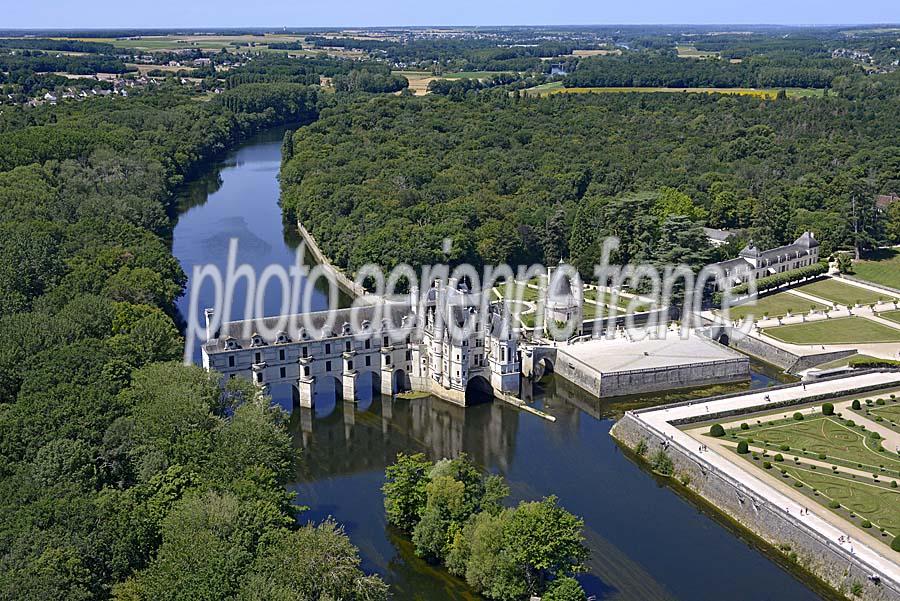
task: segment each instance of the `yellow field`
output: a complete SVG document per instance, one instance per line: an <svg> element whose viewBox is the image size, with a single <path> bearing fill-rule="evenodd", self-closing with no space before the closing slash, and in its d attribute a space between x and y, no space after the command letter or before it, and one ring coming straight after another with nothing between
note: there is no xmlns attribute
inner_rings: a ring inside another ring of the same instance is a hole
<svg viewBox="0 0 900 601"><path fill-rule="evenodd" d="M778 94L778 89L726 88L677 88L655 87L579 87L565 88L560 80L531 88L525 91L527 95L536 95L541 96L560 93L571 94L602 93L709 93L730 94L757 97L763 99L774 99ZM802 89L786 89L788 97L798 97L821 96L822 90Z"/></svg>
<svg viewBox="0 0 900 601"><path fill-rule="evenodd" d="M409 82L409 89L417 96L425 95L427 92L428 84L438 78L430 72L418 71L394 71L393 73L406 77Z"/></svg>
<svg viewBox="0 0 900 601"><path fill-rule="evenodd" d="M621 55L622 51L619 49L593 49L577 50L577 49L572 52L572 56L583 57L594 56L617 55Z"/></svg>

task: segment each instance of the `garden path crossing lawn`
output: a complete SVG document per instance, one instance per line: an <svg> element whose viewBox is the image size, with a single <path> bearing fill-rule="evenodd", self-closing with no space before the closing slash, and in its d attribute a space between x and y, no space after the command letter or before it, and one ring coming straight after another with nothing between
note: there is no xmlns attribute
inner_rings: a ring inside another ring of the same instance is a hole
<svg viewBox="0 0 900 601"><path fill-rule="evenodd" d="M738 306L731 307L729 315L731 320L742 320L748 315L753 315L757 320L766 315L773 317L785 316L790 310L793 314L806 313L813 307L818 311L828 309L826 305L808 300L786 291L758 298L755 304L746 303Z"/></svg>
<svg viewBox="0 0 900 601"><path fill-rule="evenodd" d="M866 305L882 300L893 300L892 296L886 293L880 293L831 278L823 280L802 286L796 289L802 292L846 306L853 306L858 303Z"/></svg>
<svg viewBox="0 0 900 601"><path fill-rule="evenodd" d="M890 248L892 249L881 249L866 256L865 259L853 262L853 274L856 278L900 290L900 249Z"/></svg>
<svg viewBox="0 0 900 601"><path fill-rule="evenodd" d="M900 404L891 404L887 405L873 405L864 408L871 414L870 419L874 416L883 418L882 425L895 424L900 424Z"/></svg>
<svg viewBox="0 0 900 601"><path fill-rule="evenodd" d="M892 310L894 311L889 311L878 313L878 316L885 319L899 323L900 323L900 310Z"/></svg>
<svg viewBox="0 0 900 601"><path fill-rule="evenodd" d="M846 344L900 342L900 330L860 317L848 317L846 318L824 319L816 321L774 327L764 329L763 333L783 342L791 344Z"/></svg>
<svg viewBox="0 0 900 601"><path fill-rule="evenodd" d="M879 451L880 445L879 441L869 438L869 432L859 430L859 426L851 427L832 417L818 416L820 417L806 417L802 422L789 419L759 426L752 426L747 430L734 429L729 432L741 439L754 440L749 444L762 447L761 442L769 442L769 453L778 453L782 445L787 445L790 449L783 452L806 456L816 459L823 453L826 457L825 461L877 473L883 465L886 471L883 476L888 479L900 477L900 456L891 450Z"/></svg>
<svg viewBox="0 0 900 601"><path fill-rule="evenodd" d="M800 481L809 489L814 489L829 499L838 502L845 508L863 519L869 520L874 526L871 530L872 535L881 538L878 528L883 528L892 536L900 535L900 489L893 489L883 485L852 478L842 473L834 474L820 468L812 471L804 466L800 467L786 463L777 465L778 469L783 469L793 478ZM774 468L769 470L773 476L781 476Z"/></svg>

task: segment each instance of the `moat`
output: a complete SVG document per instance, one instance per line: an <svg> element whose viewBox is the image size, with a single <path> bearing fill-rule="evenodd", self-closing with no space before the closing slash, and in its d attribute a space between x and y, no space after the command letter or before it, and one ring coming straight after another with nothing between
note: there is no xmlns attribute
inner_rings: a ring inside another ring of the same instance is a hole
<svg viewBox="0 0 900 601"><path fill-rule="evenodd" d="M330 516L341 522L361 553L364 570L378 572L391 586L394 599L432 601L477 598L461 581L415 558L409 543L386 527L381 494L384 468L400 452L426 452L432 459L467 452L487 470L503 474L512 488L512 502L555 494L566 508L585 519L585 532L592 555L588 573L580 578L589 595L609 600L813 600L821 597L758 549L637 465L607 435L617 415L630 408L680 399L687 394L653 395L602 402L551 376L534 385L535 406L557 417L555 424L497 402L461 408L433 398L406 400L370 396L356 404L335 401L333 390L318 390L315 410L293 410L290 431L304 458L291 489L297 492L296 503L310 507L299 519L320 521ZM261 134L209 168L208 172L185 188L172 248L189 277L195 265L214 262L224 269L229 237L240 239L239 261L261 268L271 263L292 264L298 240L282 222L277 178L283 129ZM779 375L765 366L754 365L751 384L723 386L691 393L698 396L777 383ZM272 390L275 400L291 411L290 391ZM313 295L314 309L325 308L325 293L317 290ZM243 306L242 290L238 289L235 307ZM179 307L186 315L189 298L183 298Z"/></svg>

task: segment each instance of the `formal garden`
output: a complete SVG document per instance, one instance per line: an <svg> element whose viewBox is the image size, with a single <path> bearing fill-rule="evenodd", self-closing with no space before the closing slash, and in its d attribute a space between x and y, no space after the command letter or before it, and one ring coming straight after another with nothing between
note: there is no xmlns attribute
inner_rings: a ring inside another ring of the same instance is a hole
<svg viewBox="0 0 900 601"><path fill-rule="evenodd" d="M770 421L747 422L726 432L729 438L737 441L744 440L751 446L781 452L841 466L896 478L900 475L900 456L892 450L883 449L880 434L868 430L862 425L837 415L805 414L795 412L786 418Z"/></svg>
<svg viewBox="0 0 900 601"><path fill-rule="evenodd" d="M826 319L773 327L764 329L763 333L780 341L791 344L855 344L900 342L900 329L896 329L866 318L853 316L840 318Z"/></svg>
<svg viewBox="0 0 900 601"><path fill-rule="evenodd" d="M800 286L797 290L825 300L831 301L840 305L852 307L858 304L865 305L881 301L894 300L890 295L877 292L831 278Z"/></svg>
<svg viewBox="0 0 900 601"><path fill-rule="evenodd" d="M864 401L854 400L851 406L852 411L868 419L876 422L880 425L900 433L900 402L893 394L886 398L868 399Z"/></svg>
<svg viewBox="0 0 900 601"><path fill-rule="evenodd" d="M781 292L765 296L757 299L755 303L746 303L730 308L729 318L733 320L742 320L750 314L757 320L767 317L782 317L791 314L807 313L811 310L822 311L830 309L827 305L809 300L788 292Z"/></svg>
<svg viewBox="0 0 900 601"><path fill-rule="evenodd" d="M710 436L736 442L735 452L767 472L789 484L805 495L887 543L891 545L900 533L900 456L882 447L880 435L836 414L833 405L827 403L814 414L797 412L776 420L749 419L738 426L727 429L716 423L709 430Z"/></svg>

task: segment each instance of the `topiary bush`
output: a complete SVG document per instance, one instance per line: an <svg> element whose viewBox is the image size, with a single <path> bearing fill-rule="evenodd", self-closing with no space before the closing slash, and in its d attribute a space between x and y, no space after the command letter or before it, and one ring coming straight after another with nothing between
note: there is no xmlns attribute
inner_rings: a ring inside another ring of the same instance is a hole
<svg viewBox="0 0 900 601"><path fill-rule="evenodd" d="M828 416L834 415L834 405L831 403L824 403L822 406L822 411L823 415Z"/></svg>
<svg viewBox="0 0 900 601"><path fill-rule="evenodd" d="M749 451L749 447L747 441L743 440L740 440L737 446L737 452L740 454L747 454Z"/></svg>
<svg viewBox="0 0 900 601"><path fill-rule="evenodd" d="M896 536L895 536L891 543L891 548L895 551L900 552L900 535Z"/></svg>
<svg viewBox="0 0 900 601"><path fill-rule="evenodd" d="M856 410L860 410L861 408L861 404L859 400L857 399L858 400L853 400L851 405L852 409Z"/></svg>
<svg viewBox="0 0 900 601"><path fill-rule="evenodd" d="M793 419L796 421L801 421L805 418L804 417L800 412L795 412L793 415Z"/></svg>
<svg viewBox="0 0 900 601"><path fill-rule="evenodd" d="M861 523L861 527L867 529L872 527L872 525L870 521L866 519L864 519Z"/></svg>
<svg viewBox="0 0 900 601"><path fill-rule="evenodd" d="M721 424L713 424L710 429L710 435L714 437L723 437L725 434L725 430Z"/></svg>
<svg viewBox="0 0 900 601"><path fill-rule="evenodd" d="M784 460L784 456L779 453L780 454L776 454L773 458L774 461L779 462L783 462Z"/></svg>
<svg viewBox="0 0 900 601"><path fill-rule="evenodd" d="M746 423L741 423L740 425L740 429L743 430L747 430L749 429L749 425Z"/></svg>

